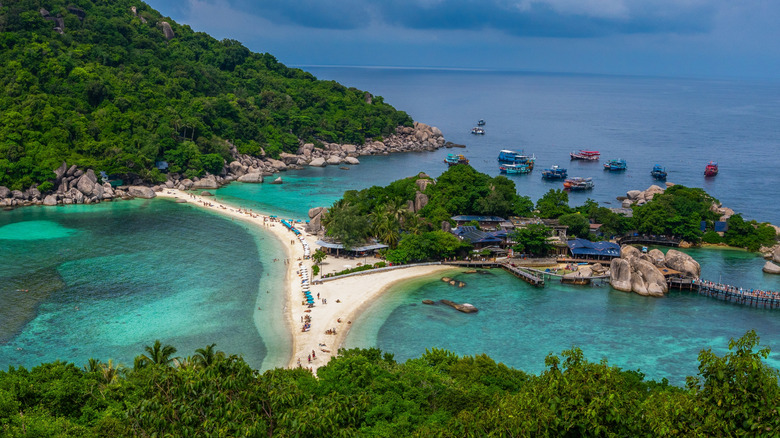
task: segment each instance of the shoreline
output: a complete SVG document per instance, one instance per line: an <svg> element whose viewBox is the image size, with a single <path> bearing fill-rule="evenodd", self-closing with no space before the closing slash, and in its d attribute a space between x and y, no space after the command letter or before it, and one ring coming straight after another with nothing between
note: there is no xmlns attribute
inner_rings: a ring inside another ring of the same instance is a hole
<svg viewBox="0 0 780 438"><path fill-rule="evenodd" d="M174 189L166 189L156 194L160 198L185 200L189 204L263 228L281 243L285 252L284 256L289 262L286 266L283 285L284 297L283 319L291 340L290 357L286 364L287 369L299 366L311 369L314 374L332 358L336 356L350 329L351 322L380 296L399 283L440 272L458 270L452 266L442 265L417 266L344 278L310 286L312 295L317 297L313 308L304 307L303 294L302 268L310 275L313 261L304 257L303 240L314 250L315 237L301 230L301 241L277 220L264 213L242 209L216 199ZM306 316L311 318L309 330L304 331L302 327ZM336 329L336 335L326 333L329 329ZM301 305L296 304L301 299ZM314 358L309 357L314 353Z"/></svg>

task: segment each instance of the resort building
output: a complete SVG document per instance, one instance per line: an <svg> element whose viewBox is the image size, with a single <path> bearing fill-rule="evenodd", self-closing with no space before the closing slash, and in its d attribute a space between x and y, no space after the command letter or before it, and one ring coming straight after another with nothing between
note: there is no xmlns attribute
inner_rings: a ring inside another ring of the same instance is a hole
<svg viewBox="0 0 780 438"><path fill-rule="evenodd" d="M560 225L558 219L543 219L536 217L510 217L510 221L515 229L523 228L531 224L539 224L550 228L551 232L550 238L548 240L550 244L554 246L553 253L557 256L564 256L568 255L569 251L567 244L568 239L567 234L568 226L564 225Z"/></svg>
<svg viewBox="0 0 780 438"><path fill-rule="evenodd" d="M620 245L616 243L604 241L600 242L593 242L583 239L577 238L567 242L568 249L573 259L600 261L609 261L620 256Z"/></svg>
<svg viewBox="0 0 780 438"><path fill-rule="evenodd" d="M360 257L373 256L377 251L390 247L387 245L376 242L373 243L346 249L343 244L336 242L330 242L322 240L318 240L314 243L319 246L321 250L329 254L335 255L337 257L341 256L350 257Z"/></svg>
<svg viewBox="0 0 780 438"><path fill-rule="evenodd" d="M460 227L463 225L471 225L475 222L477 223L479 228L483 230L489 230L512 229L512 223L503 218L495 216L464 215L463 215L452 216L451 219L456 222L456 227Z"/></svg>
<svg viewBox="0 0 780 438"><path fill-rule="evenodd" d="M508 245L508 234L506 230L490 231L491 232L479 230L474 225L463 225L449 231L460 239L470 242L476 250L484 249L489 247L504 248Z"/></svg>

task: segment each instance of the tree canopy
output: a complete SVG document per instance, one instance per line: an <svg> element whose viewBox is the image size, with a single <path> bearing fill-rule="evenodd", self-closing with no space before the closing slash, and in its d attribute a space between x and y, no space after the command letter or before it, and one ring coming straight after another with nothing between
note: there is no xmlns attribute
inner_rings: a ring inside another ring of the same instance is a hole
<svg viewBox="0 0 780 438"><path fill-rule="evenodd" d="M722 357L706 349L699 354L699 372L680 387L661 381L646 380L640 370L625 370L602 361L589 362L578 347L545 358L545 369L537 376L499 364L486 355L461 356L436 348L401 364L392 355L375 348L345 350L320 369L316 378L306 369L274 369L261 374L249 366L238 356L217 351L213 343L172 364L163 362L136 369L120 369L115 378L106 379L105 365L93 359L84 369L63 361L43 364L29 370L19 366L0 372L0 435L9 437L254 436L375 436L386 437L411 436L625 436L638 437L777 436L780 432L778 371L764 364L770 350L760 347L757 335L753 331L729 343L729 351Z"/></svg>
<svg viewBox="0 0 780 438"><path fill-rule="evenodd" d="M0 82L3 88L0 99L0 184L19 190L55 177L52 171L63 161L113 174L130 174L153 180L160 178L154 162L167 159L171 171L199 177L203 172L219 173L225 159L230 159L228 140L243 153L276 157L282 152L297 152L300 140L319 144L323 141L357 144L393 133L398 125L411 125L411 117L387 105L379 95L369 99L366 92L330 81L322 81L302 70L285 67L268 53L253 53L236 40L218 40L165 17L142 2L123 0L108 2L81 0L75 6L66 0L35 1L20 0L0 2ZM57 17L62 17L63 35L54 30ZM163 31L165 21L175 36L169 40ZM38 9L45 7L51 19L46 19Z"/></svg>

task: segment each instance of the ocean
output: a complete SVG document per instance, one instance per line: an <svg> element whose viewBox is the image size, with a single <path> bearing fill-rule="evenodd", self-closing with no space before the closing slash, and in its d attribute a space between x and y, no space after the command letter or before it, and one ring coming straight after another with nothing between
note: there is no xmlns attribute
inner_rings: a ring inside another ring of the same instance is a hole
<svg viewBox="0 0 780 438"><path fill-rule="evenodd" d="M361 164L344 171L335 166L282 172L283 185L232 184L216 191L218 198L241 206L305 221L309 208L330 205L346 190L384 184L423 171L435 177L447 168L442 162L447 153L465 153L476 169L497 176L496 156L501 148L522 149L537 156L537 168L530 175L512 176L520 194L536 199L561 184L541 181L539 169L556 164L569 168L570 176L592 176L597 186L589 193L571 193L570 203L577 206L589 197L609 206L618 206L617 196L655 184L648 172L658 162L669 170L669 181L702 188L747 218L780 223L780 208L771 189L779 185L780 83L493 72L347 68L305 68L317 76L373 92L419 121L439 127L449 141L465 144L467 148L360 158ZM272 261L281 249L269 234L192 207L163 200L137 201L84 206L26 208L0 214L0 261L0 287L0 367L35 364L60 358L83 365L89 358L114 359L127 364L156 339L174 345L184 357L212 342L228 353L242 354L253 366L264 369L285 365L290 341L284 324L281 283L283 267ZM404 283L386 294L354 324L347 346L379 346L402 359L417 356L430 347L446 348L461 354L487 353L508 365L538 373L545 355L578 345L592 361L605 357L622 368L640 369L652 378L667 377L676 382L696 371L696 352L705 347L723 351L728 340L754 327L766 344L780 348L777 311L748 308L676 291L659 300L609 290L608 286L588 288L553 285L537 290L501 272L463 276L468 287L456 290L433 278ZM747 287L780 290L780 278L761 273L762 258L742 251L692 250L703 265L704 277ZM625 158L629 169L620 175L605 173L597 163L569 162L568 153L577 149L598 149L604 158ZM477 315L454 314L439 306L417 305L424 298L471 302L481 309ZM720 175L706 180L702 171L709 160L720 161ZM485 136L468 134L479 118L487 120ZM779 365L774 353L770 363Z"/></svg>

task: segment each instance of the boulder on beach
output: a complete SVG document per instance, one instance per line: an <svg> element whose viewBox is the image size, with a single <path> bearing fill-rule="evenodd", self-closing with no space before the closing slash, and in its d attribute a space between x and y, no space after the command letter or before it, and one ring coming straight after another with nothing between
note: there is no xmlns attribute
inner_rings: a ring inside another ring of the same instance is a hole
<svg viewBox="0 0 780 438"><path fill-rule="evenodd" d="M214 196L211 192L207 191L203 191L200 193L200 197L201 196L209 197Z"/></svg>
<svg viewBox="0 0 780 438"><path fill-rule="evenodd" d="M134 197L146 199L150 199L156 197L155 192L150 187L140 186L130 186L128 189L128 194Z"/></svg>
<svg viewBox="0 0 780 438"><path fill-rule="evenodd" d="M216 189L220 187L216 179L213 175L208 175L203 178L199 179L200 180L194 182L191 187L193 189Z"/></svg>

